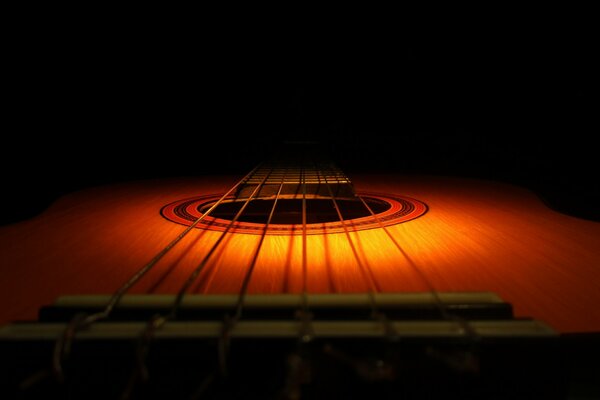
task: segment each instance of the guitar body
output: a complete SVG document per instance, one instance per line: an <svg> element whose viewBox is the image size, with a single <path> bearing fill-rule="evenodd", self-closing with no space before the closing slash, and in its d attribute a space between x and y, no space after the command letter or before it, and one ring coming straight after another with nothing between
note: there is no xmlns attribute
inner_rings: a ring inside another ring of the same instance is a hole
<svg viewBox="0 0 600 400"><path fill-rule="evenodd" d="M550 210L536 195L526 189L496 182L428 176L363 175L351 177L357 193L402 196L423 202L428 208L423 215L400 223L345 231L325 229L306 235L306 285L308 293L347 293L366 292L371 288L365 278L365 269L370 272L377 290L383 292L428 292L431 284L436 291L492 291L514 306L515 316L532 317L545 322L561 333L600 331L600 223L575 218ZM167 206L183 199L224 194L235 182L237 177L215 176L211 177L142 181L85 190L65 196L36 218L0 228L0 289L5 305L0 312L0 325L11 321L35 319L39 308L64 295L89 294L110 294L186 228L160 213ZM303 237L299 234L269 231L264 238L247 293L300 293L303 286ZM192 270L198 265L223 232L218 229L193 228L129 293L176 293ZM238 293L262 235L236 230L227 235L188 293ZM396 244L389 237L385 230L395 238Z"/></svg>

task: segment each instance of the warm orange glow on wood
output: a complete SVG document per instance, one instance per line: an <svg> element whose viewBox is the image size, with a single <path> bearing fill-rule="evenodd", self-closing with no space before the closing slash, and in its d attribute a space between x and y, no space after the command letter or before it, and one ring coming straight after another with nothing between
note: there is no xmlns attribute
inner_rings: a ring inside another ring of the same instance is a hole
<svg viewBox="0 0 600 400"><path fill-rule="evenodd" d="M430 211L420 218L387 228L401 245L404 255L380 228L349 233L360 260L356 260L345 233L308 235L308 288L310 292L363 292L369 289L361 268L370 268L380 291L428 291L427 286L411 264L417 265L438 291L493 291L514 305L516 316L529 316L546 322L561 332L600 331L600 224L563 215L549 209L532 193L524 189L498 183L472 180L428 177L366 176L353 178L356 190L412 197L425 202ZM34 319L39 307L67 294L110 294L185 228L166 220L159 213L162 206L183 198L225 192L236 178L211 178L140 182L93 189L66 196L37 218L0 229L0 285L4 306L0 312L0 323L18 319ZM299 292L302 287L302 236L266 235L249 289L251 293ZM174 293L221 233L195 229L181 241L131 293ZM191 289L197 293L232 293L238 291L260 235L230 234Z"/></svg>

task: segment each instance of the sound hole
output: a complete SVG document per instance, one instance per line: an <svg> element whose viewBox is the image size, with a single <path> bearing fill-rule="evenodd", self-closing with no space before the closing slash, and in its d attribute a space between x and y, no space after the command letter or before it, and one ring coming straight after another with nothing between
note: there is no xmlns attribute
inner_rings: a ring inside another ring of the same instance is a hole
<svg viewBox="0 0 600 400"><path fill-rule="evenodd" d="M306 224L335 222L340 220L339 216L331 199L306 199ZM271 222L272 224L291 225L302 224L302 199L278 199L276 207ZM258 199L251 201L238 218L238 221L253 223L266 223L273 207L274 199ZM353 200L339 199L335 201L344 220L348 220L370 216L371 214L360 200ZM210 214L213 217L226 220L232 220L246 202L240 201L225 202L216 207ZM377 214L387 211L391 207L390 203L378 199L366 198L365 200L373 212ZM200 212L204 213L213 203L207 203L200 208Z"/></svg>
<svg viewBox="0 0 600 400"><path fill-rule="evenodd" d="M266 234L278 235L328 234L345 232L349 229L353 231L377 228L409 221L424 215L427 211L427 205L420 201L409 197L366 193L360 193L361 197L378 217L374 219L368 210L360 200L346 197L336 198L344 223L340 221L331 199L325 196L321 197L315 196L307 198L307 216L306 227L302 223L302 199L295 197L282 197L278 200L274 215ZM274 199L264 197L252 200L236 222L232 224L232 220L243 205L246 200L229 198L207 214L209 208L221 199L222 195L216 194L178 200L162 207L161 215L168 220L185 225L196 224L196 228L217 231L225 231L248 234L265 234L264 228L272 208Z"/></svg>

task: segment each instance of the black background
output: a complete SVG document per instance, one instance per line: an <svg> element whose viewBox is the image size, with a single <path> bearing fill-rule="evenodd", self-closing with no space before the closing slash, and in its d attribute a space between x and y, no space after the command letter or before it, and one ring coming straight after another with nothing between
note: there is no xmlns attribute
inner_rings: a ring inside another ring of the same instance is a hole
<svg viewBox="0 0 600 400"><path fill-rule="evenodd" d="M4 77L4 99L1 223L12 223L38 214L57 198L72 191L96 185L140 179L225 173L244 174L284 140L319 140L346 172L390 172L469 176L506 181L531 188L556 209L584 218L600 220L595 138L598 132L595 78L596 30L586 10L556 10L550 14L512 10L500 17L494 12L466 14L460 20L441 13L434 19L428 11L417 16L382 10L377 16L328 14L319 18L293 18L286 12L259 19L242 15L202 13L185 18L181 15L148 16L137 13L80 14L75 17L49 18L43 12L25 15L9 34Z"/></svg>

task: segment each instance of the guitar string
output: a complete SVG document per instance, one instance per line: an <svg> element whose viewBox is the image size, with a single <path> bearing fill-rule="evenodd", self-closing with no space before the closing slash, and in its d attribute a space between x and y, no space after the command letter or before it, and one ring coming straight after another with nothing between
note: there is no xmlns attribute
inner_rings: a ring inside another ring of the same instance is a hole
<svg viewBox="0 0 600 400"><path fill-rule="evenodd" d="M375 297L375 292L381 291L380 290L379 286L368 263L366 264L361 261L360 256L352 239L338 203L327 178L327 174L323 174L323 178L339 220L343 228L345 236L359 267L362 276L368 284L369 288L367 294L369 301L369 305L371 309L371 316L373 319L378 321L383 325L384 331L389 339L395 340L397 335L391 323L384 313L379 310ZM332 175L337 177L338 173L333 169L330 163L328 168L334 173ZM318 172L321 168L317 168Z"/></svg>
<svg viewBox="0 0 600 400"><path fill-rule="evenodd" d="M108 315L112 309L116 306L124 294L130 288L138 281L155 265L160 261L160 259L178 243L194 228L203 220L208 216L235 190L243 183L250 179L250 177L261 167L258 165L232 187L223 195L208 209L171 242L156 255L150 262L131 277L129 281L124 284L115 294L102 314Z"/></svg>
<svg viewBox="0 0 600 400"><path fill-rule="evenodd" d="M380 218L372 209L365 200L352 189L354 196L358 198L370 214L377 222L380 227L407 261L412 268L418 275L425 284L433 298L435 305L444 320L457 322L461 328L473 342L478 340L479 336L472 326L463 318L449 312L446 305L442 300L438 292L426 275L409 256L393 235L383 223ZM396 335L391 324L391 323L383 313L378 313L377 315L387 328L388 333ZM330 165L329 169L335 173L335 171ZM372 274L370 267L368 271ZM373 295L373 305L374 303L374 297Z"/></svg>
<svg viewBox="0 0 600 400"><path fill-rule="evenodd" d="M299 338L295 352L288 355L288 369L284 385L282 389L282 398L289 399L298 399L302 397L300 385L302 381L301 375L302 371L302 366L306 361L307 357L305 345L313 339L314 333L311 323L312 319L312 315L309 310L307 289L308 285L307 244L307 215L306 192L306 168L307 160L306 153L303 153L302 158L300 175L301 179L302 197L301 217L302 221L302 287L299 307L295 314L295 318L300 321Z"/></svg>
<svg viewBox="0 0 600 400"><path fill-rule="evenodd" d="M301 210L302 221L302 281L301 304L296 316L301 322L300 337L302 342L309 342L314 335L310 322L312 317L309 310L308 299L308 265L307 258L308 254L307 243L307 217L306 186L306 153L304 153L302 160L301 178L302 192L302 212Z"/></svg>
<svg viewBox="0 0 600 400"><path fill-rule="evenodd" d="M259 193L267 179L273 171L272 167L258 185L253 190L249 196L230 222L195 269L190 274L178 292L176 297L170 310L167 314L157 314L150 319L140 336L138 342L137 353L137 361L135 370L124 391L123 397L128 398L131 394L134 388L136 382L140 376L145 379L148 374L145 362L150 343L156 331L163 327L166 322L176 318L177 313L189 288L196 280L208 262L230 230L234 226L257 193Z"/></svg>
<svg viewBox="0 0 600 400"><path fill-rule="evenodd" d="M449 312L446 305L433 284L422 270L412 259L389 230L383 223L380 218L372 209L364 199L364 198L355 192L354 194L361 202L370 214L376 221L380 228L383 230L394 245L406 260L413 270L417 272L417 274L425 284L429 292L433 298L435 304L443 319L450 321L457 321L461 327L468 336L472 339L477 339L479 335L475 331L473 327L463 318Z"/></svg>
<svg viewBox="0 0 600 400"><path fill-rule="evenodd" d="M229 319L226 314L224 321L219 342L219 368L222 376L227 375L227 359L229 347L229 336L231 331L241 318L244 302L244 298L247 292L247 288L259 255L265 237L272 219L288 173L289 168L285 168L274 202L262 231L260 239L247 272L237 300L234 317ZM302 197L303 251L303 257L302 261L303 267L303 275L301 305L297 317L301 319L303 323L300 332L300 343L305 343L311 340L313 334L310 325L310 319L305 317L308 313L306 275L306 180L305 162L297 173L301 179ZM214 374L210 374L202 383L191 398L200 398L205 391L209 383L214 380Z"/></svg>
<svg viewBox="0 0 600 400"><path fill-rule="evenodd" d="M264 177L261 181L253 190L242 206L237 212L234 217L229 223L216 241L212 246L208 253L204 256L202 260L189 276L180 289L169 313L165 318L169 319L175 318L178 311L182 303L184 296L189 288L195 281L219 246L233 226L235 225L247 207L254 198L256 194L260 192L264 184L273 170L271 169Z"/></svg>
<svg viewBox="0 0 600 400"><path fill-rule="evenodd" d="M229 223L218 239L213 245L203 260L188 278L179 291L174 305L171 311L173 319L178 310L187 291L202 271L208 262L208 261L215 252L227 235L231 228L235 225L255 196L259 193L272 171L271 169L251 193L235 216Z"/></svg>
<svg viewBox="0 0 600 400"><path fill-rule="evenodd" d="M158 263L166 253L170 250L218 206L238 187L243 183L248 181L253 174L259 169L260 165L252 170L243 178L232 187L215 203L202 215L198 218L163 249L143 267L139 270L124 284L114 293L104 310L98 313L87 316L76 325L81 328L99 320L109 317L113 309L118 305L124 294L148 272L153 267ZM306 298L306 269L306 194L305 171L303 168L302 173L302 181L303 193L302 199L303 255L302 260L303 268L303 297ZM182 295L179 295L176 304L180 303ZM184 291L189 286L189 282L184 287ZM71 329L71 335L76 333ZM192 281L196 274L193 277L189 277ZM239 211L243 211L244 207Z"/></svg>
<svg viewBox="0 0 600 400"><path fill-rule="evenodd" d="M246 296L248 284L250 280L270 224L271 224L289 169L288 166L283 174L274 202L262 231L260 239L247 272L236 303L234 318L229 318L225 315L223 326L219 342L219 368L222 377L227 374L227 359L229 347L230 332L241 318L244 302L244 297ZM310 318L306 317L308 313L306 274L307 270L306 265L306 185L306 176L305 159L298 171L298 177L300 177L302 190L302 219L303 245L302 256L303 273L301 303L300 308L296 314L298 318L302 321L302 327L299 335L300 339L300 343L306 343L312 339L313 334L310 324ZM191 398L195 399L200 398L207 388L209 383L214 380L214 374L211 374L203 380Z"/></svg>
<svg viewBox="0 0 600 400"><path fill-rule="evenodd" d="M141 269L114 294L107 306L102 312L89 316L78 322L77 326L84 326L109 316L124 294L140 279L176 244L211 212L236 188L250 177L258 168L257 166L233 187L214 204L199 218L160 252L147 264ZM370 268L366 269L361 261L350 235L326 175L323 176L336 211L344 229L347 238L364 278L368 282L370 287L369 294L373 315L382 315L377 310L373 289L379 290ZM175 304L169 316L174 318L176 313L187 290L201 271L221 240L242 213L257 191L267 179L268 174L251 195L214 246L203 262L188 279L178 294ZM272 218L283 184L283 177L281 184L259 243L258 248L250 265L242 286L236 307L236 312L232 320L235 324L241 316L243 301L246 294L248 284L256 263L257 257L263 242L265 235ZM305 309L307 293L306 239L306 182L305 171L302 169L302 182L303 192L302 201L303 251L302 263L303 277L303 309ZM409 259L410 263L428 285L436 301L441 307L443 315L448 315L444 305L439 296L429 281L415 264ZM362 197L355 194L388 235L398 249L406 256L405 252L374 213Z"/></svg>
<svg viewBox="0 0 600 400"><path fill-rule="evenodd" d="M223 195L205 212L153 257L150 261L137 271L120 287L114 293L109 301L103 310L94 314L88 315L77 315L69 322L62 335L60 335L55 343L53 354L52 367L55 376L62 380L63 376L62 362L65 357L70 351L71 343L75 335L79 330L87 328L92 324L101 320L108 318L121 301L124 295L128 292L130 288L144 277L165 255L203 220L210 214L233 192L242 184L248 180L261 167L262 163L260 163L235 184Z"/></svg>
<svg viewBox="0 0 600 400"><path fill-rule="evenodd" d="M230 319L226 314L219 342L219 364L222 375L227 373L226 360L228 349L229 333L242 316L243 302L246 295L248 286L263 242L274 214L285 180L286 172L282 178L274 203L262 232L261 238L247 272L240 291L236 305L234 317ZM141 336L143 344L138 351L138 369L142 369L137 374L147 375L143 361L153 332L165 323L167 319L156 318L148 324L148 330ZM303 286L302 315L307 315L306 265L306 240L304 240L303 253ZM304 238L306 238L306 187L305 168L303 167L301 171L303 194L303 232ZM312 331L305 320L300 333L301 340L305 342L309 341L312 336ZM246 205L247 205L259 188L263 186L268 176L268 174L248 199ZM205 383L213 379L212 373L203 383L197 393L201 393L206 385ZM135 379L134 377L126 389L126 393L131 393ZM244 211L245 205L234 218L234 223ZM215 243L214 250L220 243ZM227 231L232 225L231 223L226 230ZM269 171L270 176L273 170Z"/></svg>
<svg viewBox="0 0 600 400"><path fill-rule="evenodd" d="M263 227L259 241L245 275L235 304L233 317L230 318L228 314L225 314L219 342L219 365L222 376L227 375L227 357L229 352L230 334L232 330L241 318L245 299L250 281L256 265L260 251L272 220L283 189L287 172L286 168L281 180L266 222Z"/></svg>
<svg viewBox="0 0 600 400"><path fill-rule="evenodd" d="M309 326L309 320L307 286L307 222L306 189L306 178L305 155L299 173L301 178L302 196L302 275L302 285L301 304L298 316L303 322L303 327L300 336L303 341L309 341L312 336L311 330ZM262 232L260 240L242 285L236 305L236 311L234 316L225 327L223 336L227 336L233 327L241 317L243 305L243 301L246 295L248 285L259 255L265 237L272 220L287 174L287 168L286 168L281 181L274 203Z"/></svg>
<svg viewBox="0 0 600 400"><path fill-rule="evenodd" d="M258 260L258 256L271 223L279 200L283 189L286 177L288 172L288 168L285 168L276 194L266 222L260 236L259 242L255 251L253 257L243 281L236 304L235 313L231 321L234 325L241 318L243 305L251 277Z"/></svg>

